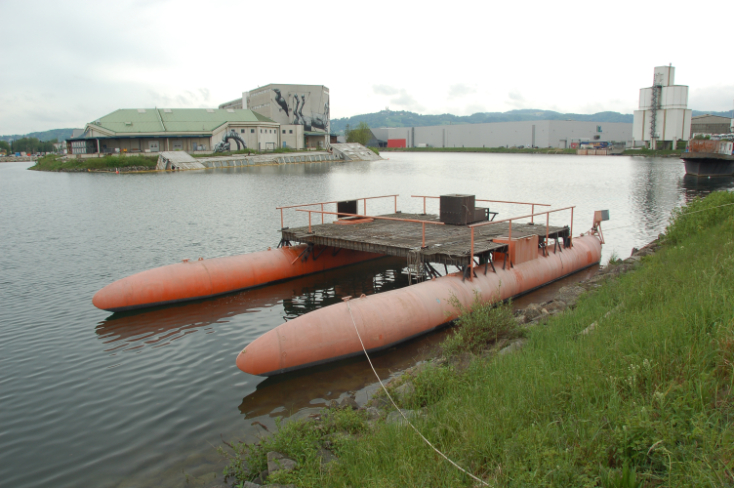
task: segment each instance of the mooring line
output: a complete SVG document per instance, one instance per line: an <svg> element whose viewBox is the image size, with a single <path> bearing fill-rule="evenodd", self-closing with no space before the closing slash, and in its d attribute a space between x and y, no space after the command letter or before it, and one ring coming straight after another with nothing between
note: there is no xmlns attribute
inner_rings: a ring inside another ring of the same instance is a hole
<svg viewBox="0 0 734 488"><path fill-rule="evenodd" d="M723 207L728 206L734 205L734 203L728 203L730 204L718 205L720 206L711 207L696 211L691 212L681 213L681 216L685 217L685 216L705 211Z"/></svg>
<svg viewBox="0 0 734 488"><path fill-rule="evenodd" d="M383 390L396 410L398 411L405 421L422 439L426 443L437 453L456 468L485 486L492 486L481 479L467 471L452 460L434 446L408 419L394 401L377 373L367 352L353 317L348 297L346 302L353 325L364 353L373 372L377 378Z"/></svg>

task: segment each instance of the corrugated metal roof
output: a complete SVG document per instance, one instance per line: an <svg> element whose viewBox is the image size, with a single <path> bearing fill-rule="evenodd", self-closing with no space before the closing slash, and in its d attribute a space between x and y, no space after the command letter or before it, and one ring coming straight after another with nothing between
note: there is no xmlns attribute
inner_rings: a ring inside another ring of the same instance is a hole
<svg viewBox="0 0 734 488"><path fill-rule="evenodd" d="M116 133L128 134L135 133L178 132L209 132L228 122L267 122L274 123L274 121L250 110L239 110L229 111L225 109L120 109L99 119L91 124Z"/></svg>

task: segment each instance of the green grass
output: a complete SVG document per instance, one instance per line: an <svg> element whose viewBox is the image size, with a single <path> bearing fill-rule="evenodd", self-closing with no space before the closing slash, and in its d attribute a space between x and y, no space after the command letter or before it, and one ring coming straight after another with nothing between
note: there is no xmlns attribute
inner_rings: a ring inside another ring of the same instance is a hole
<svg viewBox="0 0 734 488"><path fill-rule="evenodd" d="M55 171L68 170L89 169L94 170L130 167L144 167L154 169L157 163L157 157L133 156L107 156L99 158L93 158L62 160L58 155L50 155L39 159L34 166L30 167L31 170L44 171Z"/></svg>
<svg viewBox="0 0 734 488"><path fill-rule="evenodd" d="M402 402L405 408L423 408L426 415L414 421L417 428L450 458L494 487L625 487L730 486L734 485L734 253L734 205L694 214L692 210L682 210L666 231L666 243L655 255L644 257L642 266L581 297L576 308L551 318L546 324L526 330L527 343L520 352L498 357L475 356L466 368L459 369L449 361L442 366L426 367L412 379L416 392ZM480 486L434 453L409 427L379 423L374 429L351 429L360 435L340 437L334 448L340 462L327 469L315 460L315 449L331 445L317 422L293 422L266 441L266 449L277 449L299 461L299 468L268 481L308 486L431 487ZM690 205L699 210L732 201L732 194L715 193ZM477 321L491 331L497 312L479 310ZM578 334L593 322L599 324L591 335Z"/></svg>

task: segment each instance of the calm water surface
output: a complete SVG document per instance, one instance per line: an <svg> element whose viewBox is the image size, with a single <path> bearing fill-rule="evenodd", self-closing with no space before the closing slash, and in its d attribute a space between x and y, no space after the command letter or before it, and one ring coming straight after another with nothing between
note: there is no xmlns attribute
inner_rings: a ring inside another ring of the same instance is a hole
<svg viewBox="0 0 734 488"><path fill-rule="evenodd" d="M255 439L280 416L307 415L325 403L373 382L365 361L358 359L269 380L239 372L234 359L243 346L289 318L338 301L343 295L369 294L407 285L400 260L387 259L207 301L139 313L110 315L91 306L91 295L108 283L136 272L190 258L224 256L261 250L279 243L277 205L399 193L398 208L417 212L422 204L410 194L472 193L489 199L550 203L557 207L576 205L574 233L589 229L594 209L610 209L611 221L605 224L604 261L614 252L623 257L662 232L672 209L699 194L734 187L732 179L704 180L686 179L680 159L472 154L387 154L389 160L367 163L323 163L166 174L117 175L27 172L28 163L0 163L0 479L3 485L18 487L55 486L182 486L213 486L224 463L213 450L223 439ZM436 334L381 354L375 362L385 376L418 360L441 338ZM392 201L369 203L368 213L391 212ZM522 208L495 205L501 218L526 212ZM304 223L303 216L287 215L286 226ZM567 224L568 216L557 215L550 223Z"/></svg>

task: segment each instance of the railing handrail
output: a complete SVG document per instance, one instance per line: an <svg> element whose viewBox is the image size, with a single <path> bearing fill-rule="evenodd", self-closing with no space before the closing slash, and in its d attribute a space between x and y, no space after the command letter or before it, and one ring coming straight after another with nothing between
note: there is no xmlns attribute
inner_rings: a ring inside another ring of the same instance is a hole
<svg viewBox="0 0 734 488"><path fill-rule="evenodd" d="M527 218L530 218L536 216L544 215L557 212L572 209L576 206L571 206L558 209L552 209L544 212L534 213L522 216L518 216L500 220L490 221L485 221L472 224L469 224L468 227L477 227L500 223Z"/></svg>
<svg viewBox="0 0 734 488"><path fill-rule="evenodd" d="M358 217L366 219L385 220L420 223L435 225L446 225L442 222L416 219L408 219L391 217L377 216L358 214L349 214L341 212L332 212L316 210L300 209L295 211L332 215L336 215L344 217Z"/></svg>
<svg viewBox="0 0 734 488"><path fill-rule="evenodd" d="M286 209L293 208L309 206L321 205L339 203L341 202L355 200L355 201L372 199L385 198L396 197L400 194L395 194L393 195L388 195L369 197L365 197L355 198L340 200L302 204L276 207L276 210Z"/></svg>
<svg viewBox="0 0 734 488"><path fill-rule="evenodd" d="M302 204L286 206L276 207L276 210L280 210L281 228L282 230L284 227L284 209L289 209L320 205L323 212L323 206L327 204L338 204L338 203L350 200L339 200L337 201L319 202L306 204ZM388 195L368 197L364 197L353 199L350 201L357 201L362 200L363 202L364 214L366 215L367 200L383 198L394 198L394 209L397 214L397 198L400 194L391 194L393 195ZM322 212L322 225L324 222L324 215ZM310 213L309 218L310 220Z"/></svg>
<svg viewBox="0 0 734 488"><path fill-rule="evenodd" d="M527 205L548 206L552 206L552 204L546 204L529 202L525 202L503 201L499 200L479 199L475 199L475 201L495 203L501 203L514 204ZM441 197L439 196L412 195L410 196L413 198L427 198L438 199Z"/></svg>

